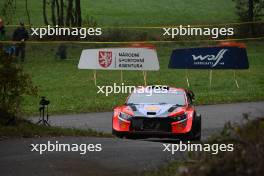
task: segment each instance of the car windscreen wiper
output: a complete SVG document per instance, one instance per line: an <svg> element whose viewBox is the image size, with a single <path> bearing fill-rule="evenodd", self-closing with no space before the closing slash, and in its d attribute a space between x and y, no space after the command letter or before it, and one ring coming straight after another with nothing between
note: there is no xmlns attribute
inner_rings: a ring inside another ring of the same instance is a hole
<svg viewBox="0 0 264 176"><path fill-rule="evenodd" d="M180 106L185 106L181 104L173 104L173 106L175 106L179 107ZM161 105L168 104L170 103L166 103L163 102L159 103Z"/></svg>
<svg viewBox="0 0 264 176"><path fill-rule="evenodd" d="M175 104L174 106L180 107L181 106L185 106L181 104Z"/></svg>
<svg viewBox="0 0 264 176"><path fill-rule="evenodd" d="M130 104L130 106L133 105L140 105L137 103L126 103L124 104L129 106Z"/></svg>

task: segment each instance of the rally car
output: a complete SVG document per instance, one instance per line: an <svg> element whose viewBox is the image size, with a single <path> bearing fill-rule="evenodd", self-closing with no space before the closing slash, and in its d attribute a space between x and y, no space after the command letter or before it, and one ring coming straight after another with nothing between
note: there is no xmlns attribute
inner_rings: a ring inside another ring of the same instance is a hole
<svg viewBox="0 0 264 176"><path fill-rule="evenodd" d="M114 135L121 138L125 137L130 138L156 138L154 137L163 138L177 138L183 140L201 140L201 116L196 111L193 105L194 96L193 92L182 88L177 88L165 86L149 86L134 90L128 97L125 104L121 106L115 107L112 119L112 131Z"/></svg>

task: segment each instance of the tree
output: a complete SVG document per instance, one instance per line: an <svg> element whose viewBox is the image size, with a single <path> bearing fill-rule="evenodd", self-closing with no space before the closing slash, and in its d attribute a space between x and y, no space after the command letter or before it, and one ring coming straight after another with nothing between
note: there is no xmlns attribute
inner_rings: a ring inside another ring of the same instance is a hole
<svg viewBox="0 0 264 176"><path fill-rule="evenodd" d="M48 21L47 17L46 8L47 3L46 0L43 0L43 14L44 22L47 26L48 25Z"/></svg>
<svg viewBox="0 0 264 176"><path fill-rule="evenodd" d="M3 4L3 7L1 7L0 15L2 15L5 19L6 23L9 24L13 22L12 19L13 21L13 15L15 14L16 8L16 0L5 0ZM25 2L25 7L27 18L28 24L31 25L31 21L28 7L28 0L23 1Z"/></svg>
<svg viewBox="0 0 264 176"><path fill-rule="evenodd" d="M241 21L245 22L252 21L257 21L262 19L264 15L264 0L233 0L236 4L236 12L239 17Z"/></svg>
<svg viewBox="0 0 264 176"><path fill-rule="evenodd" d="M16 123L18 117L20 112L21 112L21 107L20 107L23 95L37 95L37 87L33 86L33 84L30 75L24 73L22 66L14 63L12 62L14 58L6 53L2 52L1 54L0 52L0 100L1 98L0 105L0 118L1 122L10 123Z"/></svg>
<svg viewBox="0 0 264 176"><path fill-rule="evenodd" d="M239 17L240 21L244 22L253 22L251 23L250 23L246 25L242 25L239 29L242 34L248 34L252 36L256 36L264 33L262 32L264 28L263 24L258 24L252 23L260 20L264 17L264 0L232 0L236 2L236 12Z"/></svg>
<svg viewBox="0 0 264 176"><path fill-rule="evenodd" d="M76 8L75 13L75 17L77 26L81 26L82 24L81 9L81 5L80 0L75 0L75 10Z"/></svg>
<svg viewBox="0 0 264 176"><path fill-rule="evenodd" d="M25 0L25 6L27 17L28 23L31 27L31 20L29 11L28 6L28 0Z"/></svg>
<svg viewBox="0 0 264 176"><path fill-rule="evenodd" d="M80 27L82 25L81 8L81 4L80 0L68 0L66 4L65 4L64 0L54 0L46 1L48 0L43 0L43 13L44 23L47 25L49 25L49 17L47 13L47 5L51 4L50 5L51 11L50 17L51 16L52 25L57 25L62 26L66 25L67 26L76 26ZM65 13L66 11L66 16L64 15Z"/></svg>
<svg viewBox="0 0 264 176"><path fill-rule="evenodd" d="M13 17L14 12L15 14L16 6L16 0L4 0L3 5L0 10L0 15L4 17L5 17L6 24L8 24L12 23Z"/></svg>

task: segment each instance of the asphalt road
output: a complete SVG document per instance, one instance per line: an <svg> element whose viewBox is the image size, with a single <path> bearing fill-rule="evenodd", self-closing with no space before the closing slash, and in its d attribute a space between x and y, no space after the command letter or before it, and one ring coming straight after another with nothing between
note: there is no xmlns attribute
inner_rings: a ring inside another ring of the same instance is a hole
<svg viewBox="0 0 264 176"><path fill-rule="evenodd" d="M243 118L243 114L248 114L251 118L263 116L264 114L264 102L253 102L249 103L224 104L212 105L196 106L197 112L202 115L202 133L203 139L209 136L213 133L217 131L222 129L225 123L229 122L240 122ZM86 129L88 128L108 133L111 133L112 128L111 126L112 118L111 120L112 112L102 112L98 113L91 113L72 115L67 115L51 116L50 119L52 125L63 127L74 128ZM31 118L33 122L37 122L39 117Z"/></svg>
<svg viewBox="0 0 264 176"><path fill-rule="evenodd" d="M70 175L113 176L130 175L134 175L148 169L157 168L172 159L184 159L185 152L177 152L174 156L167 152L163 152L163 142L176 142L172 141L155 139L145 140L133 140L105 138L83 137L60 137L58 138L45 138L23 139L13 139L0 141L0 176L11 175L17 176L20 175L61 175L65 176ZM246 113L252 118L259 117L264 115L264 102L255 102L250 103L227 104L219 105L198 106L197 110L202 116L202 131L203 139L213 134L222 128L227 121L240 123L242 120L242 115ZM51 116L51 121L52 125L67 127L82 128L80 129L91 128L100 131L107 132L111 132L111 112L106 112L102 113L93 113L74 115ZM89 152L85 155L81 155L77 152L51 152L41 155L37 152L31 152L30 144L48 143L47 141L72 144L102 144L102 152ZM37 118L32 118L33 121L37 121Z"/></svg>

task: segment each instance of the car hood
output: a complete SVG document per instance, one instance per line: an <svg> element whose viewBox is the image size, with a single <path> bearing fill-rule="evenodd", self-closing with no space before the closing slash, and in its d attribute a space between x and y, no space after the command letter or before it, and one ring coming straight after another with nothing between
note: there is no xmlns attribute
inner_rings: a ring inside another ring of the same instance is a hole
<svg viewBox="0 0 264 176"><path fill-rule="evenodd" d="M135 105L130 105L130 108L133 110L135 118L136 117L168 117L168 116L172 111L177 112L177 111L180 113L185 111L185 107L178 107L172 104L139 104Z"/></svg>

